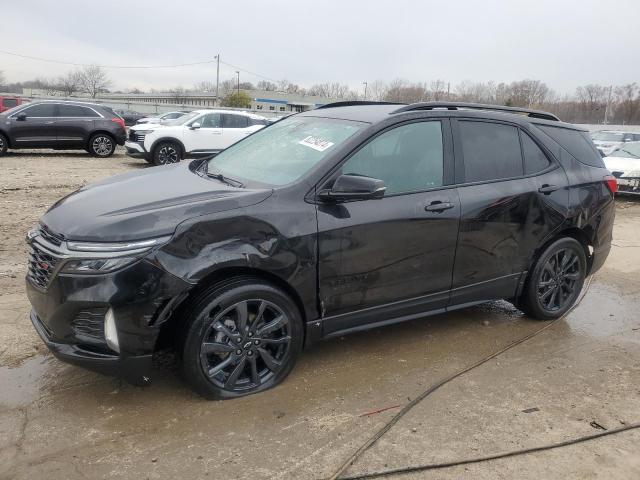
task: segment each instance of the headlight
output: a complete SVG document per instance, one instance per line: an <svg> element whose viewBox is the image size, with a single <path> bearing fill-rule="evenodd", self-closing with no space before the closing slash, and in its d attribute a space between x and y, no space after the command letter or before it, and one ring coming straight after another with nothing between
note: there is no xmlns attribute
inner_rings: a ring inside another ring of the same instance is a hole
<svg viewBox="0 0 640 480"><path fill-rule="evenodd" d="M72 260L66 262L60 272L67 273L107 273L121 268L136 261L139 257L121 257L117 258Z"/></svg>
<svg viewBox="0 0 640 480"><path fill-rule="evenodd" d="M108 273L124 267L136 261L153 248L167 242L172 236L165 236L152 239L130 242L118 242L108 243L67 241L66 245L71 256L62 267L61 272L66 273L82 273L87 274Z"/></svg>
<svg viewBox="0 0 640 480"><path fill-rule="evenodd" d="M155 131L151 129L147 130L137 130L137 129L133 131L137 134L142 134L144 135L149 134L154 132Z"/></svg>

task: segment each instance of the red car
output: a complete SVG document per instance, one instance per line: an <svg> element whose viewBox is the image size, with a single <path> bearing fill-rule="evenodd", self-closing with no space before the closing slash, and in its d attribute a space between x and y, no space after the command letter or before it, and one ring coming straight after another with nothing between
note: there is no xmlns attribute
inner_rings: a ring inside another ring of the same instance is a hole
<svg viewBox="0 0 640 480"><path fill-rule="evenodd" d="M20 98L16 97L12 97L0 96L0 113L1 113L9 109L22 104L23 102L24 101Z"/></svg>

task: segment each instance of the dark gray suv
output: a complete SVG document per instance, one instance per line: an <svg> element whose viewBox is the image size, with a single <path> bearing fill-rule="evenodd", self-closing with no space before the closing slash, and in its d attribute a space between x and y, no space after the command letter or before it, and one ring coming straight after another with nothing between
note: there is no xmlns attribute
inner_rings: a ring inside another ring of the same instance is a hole
<svg viewBox="0 0 640 480"><path fill-rule="evenodd" d="M98 157L110 157L114 152L117 144L123 146L127 135L124 120L114 112L111 108L95 104L59 101L43 101L21 105L0 114L0 156L4 155L8 149L32 148L83 149Z"/></svg>

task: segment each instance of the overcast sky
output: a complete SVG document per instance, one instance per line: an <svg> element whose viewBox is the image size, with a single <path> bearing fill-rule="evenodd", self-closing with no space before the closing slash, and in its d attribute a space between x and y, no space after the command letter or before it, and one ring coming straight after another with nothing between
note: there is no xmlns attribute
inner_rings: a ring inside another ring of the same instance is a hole
<svg viewBox="0 0 640 480"><path fill-rule="evenodd" d="M72 62L140 66L209 61L220 51L222 60L273 79L285 79L301 85L339 81L361 90L363 81L402 79L427 82L439 78L450 82L452 87L463 80L508 82L525 78L541 79L559 93L573 93L576 86L590 83L619 84L640 81L640 1L636 0L528 0L450 0L428 1L406 0L254 0L217 2L210 0L112 0L101 2L81 0L0 0L0 49L27 55ZM215 64L193 67L145 70L108 70L114 88L169 88L178 85L189 87L201 80L215 80ZM74 67L29 60L0 54L0 68L9 82L41 77L61 76ZM221 65L221 80L233 77L235 68ZM258 82L262 78L241 71L241 81Z"/></svg>

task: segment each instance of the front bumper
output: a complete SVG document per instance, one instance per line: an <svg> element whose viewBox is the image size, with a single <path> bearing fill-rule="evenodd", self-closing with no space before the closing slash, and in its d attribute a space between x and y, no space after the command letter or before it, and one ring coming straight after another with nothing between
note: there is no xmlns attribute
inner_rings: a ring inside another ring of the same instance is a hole
<svg viewBox="0 0 640 480"><path fill-rule="evenodd" d="M115 272L96 275L54 274L45 288L36 285L30 278L26 278L26 292L33 309L31 318L35 328L49 349L61 360L109 375L118 375L133 383L140 384L147 383L150 376L151 360L162 324L169 317L174 303L192 286L144 259ZM110 308L114 314L120 353L115 352L107 346L104 333L104 313Z"/></svg>
<svg viewBox="0 0 640 480"><path fill-rule="evenodd" d="M136 142L131 141L127 140L124 145L125 145L127 155L133 158L148 158L149 154L144 148L143 146Z"/></svg>

